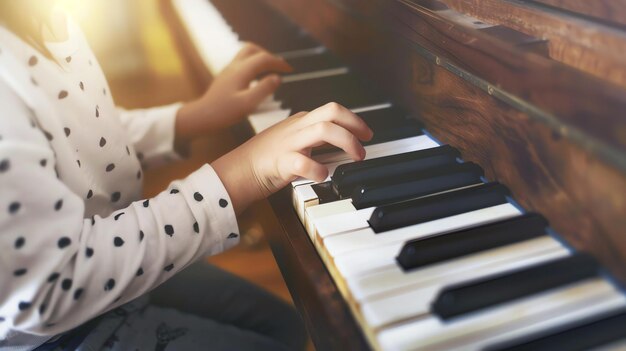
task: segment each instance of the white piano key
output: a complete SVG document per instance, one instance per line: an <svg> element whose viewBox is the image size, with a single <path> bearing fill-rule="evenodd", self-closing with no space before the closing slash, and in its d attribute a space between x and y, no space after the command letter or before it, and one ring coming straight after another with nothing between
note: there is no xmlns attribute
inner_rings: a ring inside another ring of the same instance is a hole
<svg viewBox="0 0 626 351"><path fill-rule="evenodd" d="M620 308L626 307L626 297L601 278L594 278L535 295L480 311L446 322L433 316L404 323L384 330L378 334L377 340L381 348L387 350L480 350L487 345L552 328Z"/></svg>
<svg viewBox="0 0 626 351"><path fill-rule="evenodd" d="M194 46L208 69L214 75L218 74L230 63L242 46L236 35L227 24L217 9L208 0L173 0L172 3L175 10L192 41Z"/></svg>
<svg viewBox="0 0 626 351"><path fill-rule="evenodd" d="M332 257L337 257L346 253L406 241L410 239L420 238L489 223L522 214L513 204L507 203L452 216L392 230L377 234L371 229L366 221L355 220L354 223L337 225L333 224L331 217L327 217L315 224L318 233L323 239L324 247ZM352 231L341 234L341 231L345 231L349 224L352 224Z"/></svg>
<svg viewBox="0 0 626 351"><path fill-rule="evenodd" d="M367 152L366 159L379 157L408 152L431 148L439 146L438 143L428 136L426 135L421 135L412 137L365 146L366 154ZM324 163L329 163L341 161L351 161L350 156L344 152L332 152L319 155L314 158L319 162Z"/></svg>
<svg viewBox="0 0 626 351"><path fill-rule="evenodd" d="M463 258L452 260L413 271L405 272L399 267L393 267L389 271L376 273L370 276L349 279L348 283L355 299L360 302L363 314L370 327L376 328L399 321L427 314L431 304L442 289L448 286L481 278L486 276L519 269L569 255L569 251L552 238L545 237L530 240L476 254ZM376 286L381 284L389 284L385 286Z"/></svg>
<svg viewBox="0 0 626 351"><path fill-rule="evenodd" d="M328 50L323 46L314 47L306 49L296 50L285 52L275 54L281 57L285 60L317 55L324 53Z"/></svg>
<svg viewBox="0 0 626 351"><path fill-rule="evenodd" d="M352 204L351 199L345 199L325 204L314 206L310 206L305 209L304 219L305 227L313 240L315 236L315 228L314 224L316 220L326 217L338 214L357 211Z"/></svg>
<svg viewBox="0 0 626 351"><path fill-rule="evenodd" d="M302 185L294 188L294 195L296 206L297 213L301 221L304 222L304 215L306 207L310 205L317 204L318 200L317 195L311 187L310 185Z"/></svg>
<svg viewBox="0 0 626 351"><path fill-rule="evenodd" d="M344 233L364 230L369 228L369 224L368 221L375 209L373 206L369 208L361 209L356 211L348 212L321 218L313 223L316 233L316 239L323 240L330 236Z"/></svg>
<svg viewBox="0 0 626 351"><path fill-rule="evenodd" d="M290 110L284 110L280 109L278 110L272 110L265 112L258 112L253 114L248 117L248 121L249 121L255 133L258 134L265 130L282 121L290 116Z"/></svg>
<svg viewBox="0 0 626 351"><path fill-rule="evenodd" d="M293 74L285 75L281 78L283 84L287 84L293 82L297 82L301 81L334 76L346 74L350 71L348 67L338 67L340 68L335 68L303 73L297 73Z"/></svg>
<svg viewBox="0 0 626 351"><path fill-rule="evenodd" d="M392 107L392 103L384 103L380 104L368 106L357 108L352 108L351 111L356 114L372 111L377 110L384 109Z"/></svg>

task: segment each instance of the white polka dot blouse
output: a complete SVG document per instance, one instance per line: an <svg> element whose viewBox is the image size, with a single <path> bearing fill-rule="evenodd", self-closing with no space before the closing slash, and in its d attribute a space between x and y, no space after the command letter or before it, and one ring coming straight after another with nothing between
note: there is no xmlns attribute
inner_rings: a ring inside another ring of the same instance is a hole
<svg viewBox="0 0 626 351"><path fill-rule="evenodd" d="M117 306L144 294L202 256L221 252L237 244L239 240L236 218L227 193L218 177L209 165L205 165L184 179L172 183L165 191L151 199L141 199L142 167L177 158L173 148L175 115L180 105L133 111L116 109L99 65L78 27L68 20L69 41L46 44L54 59L50 60L0 25L0 243L2 250L0 261L0 343L28 335L42 340L75 327Z"/></svg>

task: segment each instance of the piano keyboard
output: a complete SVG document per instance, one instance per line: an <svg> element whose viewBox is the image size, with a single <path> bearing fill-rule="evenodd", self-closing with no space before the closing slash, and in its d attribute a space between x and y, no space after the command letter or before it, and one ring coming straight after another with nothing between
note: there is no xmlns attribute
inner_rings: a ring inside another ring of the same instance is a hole
<svg viewBox="0 0 626 351"><path fill-rule="evenodd" d="M361 116L375 132L375 138L366 145L366 161L352 162L344 152L333 149L320 150L313 156L328 167L331 175L322 184L300 178L292 183L294 208L338 287L373 347L382 350L623 350L626 346L626 297L591 257L571 250L552 235L546 220L539 214L527 213L516 204L505 186L485 179L479 166L462 160L458 151L431 138L421 125L388 100L383 93L366 84L351 69L305 33L267 8L255 4L254 11L245 11L251 1L215 0L172 0L176 11L207 68L214 74L220 73L242 46L242 41L254 42L285 58L294 68L294 73L284 76L282 86L249 117L250 126L258 133L298 111L310 110L330 101L339 102Z"/></svg>

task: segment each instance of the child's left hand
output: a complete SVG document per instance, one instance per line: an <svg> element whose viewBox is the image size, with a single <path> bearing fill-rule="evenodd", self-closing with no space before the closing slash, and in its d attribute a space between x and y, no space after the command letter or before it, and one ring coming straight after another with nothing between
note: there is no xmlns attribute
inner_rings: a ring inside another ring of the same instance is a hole
<svg viewBox="0 0 626 351"><path fill-rule="evenodd" d="M280 78L276 73L286 73L292 70L286 61L253 44L248 43L244 46L233 60L214 80L205 94L200 98L183 106L178 113L176 121L176 136L177 142L184 142L203 135L234 125L256 109L259 104L276 90L280 84ZM260 76L269 73L273 73L264 77L251 87L251 83Z"/></svg>

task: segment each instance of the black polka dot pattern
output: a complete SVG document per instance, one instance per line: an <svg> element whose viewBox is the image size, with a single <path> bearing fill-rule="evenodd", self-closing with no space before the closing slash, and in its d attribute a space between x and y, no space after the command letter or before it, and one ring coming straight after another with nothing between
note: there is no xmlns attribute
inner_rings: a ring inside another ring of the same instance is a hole
<svg viewBox="0 0 626 351"><path fill-rule="evenodd" d="M239 235L235 233L230 233L232 234L229 234L227 238L229 239L233 239L238 237Z"/></svg>
<svg viewBox="0 0 626 351"><path fill-rule="evenodd" d="M199 192L195 192L194 195L194 199L199 202L203 200L204 198Z"/></svg>
<svg viewBox="0 0 626 351"><path fill-rule="evenodd" d="M108 164L106 168L106 172L110 172L114 170L115 168L115 164L113 163L109 164Z"/></svg>
<svg viewBox="0 0 626 351"><path fill-rule="evenodd" d="M115 237L114 239L114 243L115 247L120 247L124 245L125 241L120 237Z"/></svg>
<svg viewBox="0 0 626 351"><path fill-rule="evenodd" d="M100 142L99 140L99 145L100 147L104 147L106 145L107 141L104 137L101 137Z"/></svg>
<svg viewBox="0 0 626 351"><path fill-rule="evenodd" d="M86 198L89 199L91 199L93 196L93 191L90 189L87 194Z"/></svg>
<svg viewBox="0 0 626 351"><path fill-rule="evenodd" d="M68 137L69 137L71 133L71 129L67 127L64 128L64 132L67 138Z"/></svg>
<svg viewBox="0 0 626 351"><path fill-rule="evenodd" d="M30 67L37 65L38 61L38 58L35 56L31 56L29 59L28 63Z"/></svg>
<svg viewBox="0 0 626 351"><path fill-rule="evenodd" d="M58 247L58 248L63 249L70 245L71 245L71 239L67 237L63 237L59 239L57 243Z"/></svg>
<svg viewBox="0 0 626 351"><path fill-rule="evenodd" d="M85 251L85 256L88 258L92 257L94 254L94 249L90 247L87 247Z"/></svg>
<svg viewBox="0 0 626 351"><path fill-rule="evenodd" d="M95 115L98 119L100 116L99 106L96 106L95 111Z"/></svg>
<svg viewBox="0 0 626 351"><path fill-rule="evenodd" d="M111 278L105 283L104 288L105 291L112 291L115 286L115 280Z"/></svg>
<svg viewBox="0 0 626 351"><path fill-rule="evenodd" d="M125 212L121 212L119 213L114 216L114 220L116 221L120 219L119 218L125 214Z"/></svg>
<svg viewBox="0 0 626 351"><path fill-rule="evenodd" d="M140 267L137 271L136 274L136 276L140 276L144 274L143 268Z"/></svg>
<svg viewBox="0 0 626 351"><path fill-rule="evenodd" d="M64 279L63 279L61 283L61 288L66 291L70 290L73 284L72 280L68 278Z"/></svg>
<svg viewBox="0 0 626 351"><path fill-rule="evenodd" d="M58 99L61 100L67 98L69 94L68 93L67 91L63 90L61 91L60 91L58 95Z"/></svg>
<svg viewBox="0 0 626 351"><path fill-rule="evenodd" d="M21 207L21 203L17 202L12 202L9 206L8 210L10 214L15 214L19 211Z"/></svg>
<svg viewBox="0 0 626 351"><path fill-rule="evenodd" d="M20 268L22 269L15 270L13 274L17 277L25 275L27 273L27 269L25 268Z"/></svg>
<svg viewBox="0 0 626 351"><path fill-rule="evenodd" d="M72 57L70 56L69 56L65 58L66 62L69 63L72 61Z"/></svg>
<svg viewBox="0 0 626 351"><path fill-rule="evenodd" d="M193 224L193 228L195 233L199 233L200 231L198 222L196 222Z"/></svg>
<svg viewBox="0 0 626 351"><path fill-rule="evenodd" d="M52 141L54 139L53 135L49 132L44 130L43 132L48 141Z"/></svg>
<svg viewBox="0 0 626 351"><path fill-rule="evenodd" d="M172 225L165 225L164 229L166 234L170 236L171 238L174 234L174 229Z"/></svg>
<svg viewBox="0 0 626 351"><path fill-rule="evenodd" d="M39 314L43 315L47 309L47 305L43 304L39 307Z"/></svg>
<svg viewBox="0 0 626 351"><path fill-rule="evenodd" d="M55 272L55 273L50 274L47 280L50 283L55 281L59 278L60 274Z"/></svg>
<svg viewBox="0 0 626 351"><path fill-rule="evenodd" d="M55 211L60 211L62 209L63 205L63 200L61 199L57 201L54 206Z"/></svg>
<svg viewBox="0 0 626 351"><path fill-rule="evenodd" d="M15 241L14 245L15 249L20 249L24 246L26 241L24 237L18 237Z"/></svg>
<svg viewBox="0 0 626 351"><path fill-rule="evenodd" d="M174 263L170 264L165 267L164 266L164 271L169 272L174 268L174 264L172 264Z"/></svg>
<svg viewBox="0 0 626 351"><path fill-rule="evenodd" d="M81 81L79 84L80 89L83 91L85 90L85 87L83 82Z"/></svg>
<svg viewBox="0 0 626 351"><path fill-rule="evenodd" d="M7 159L3 159L5 160L0 161L0 173L4 173L8 171L10 167L10 161Z"/></svg>
<svg viewBox="0 0 626 351"><path fill-rule="evenodd" d="M40 164L42 167L46 167L47 163L47 159L42 159L41 161L40 159Z"/></svg>
<svg viewBox="0 0 626 351"><path fill-rule="evenodd" d="M74 300L78 300L82 295L84 291L85 290L81 288L74 290L74 294L73 296Z"/></svg>
<svg viewBox="0 0 626 351"><path fill-rule="evenodd" d="M140 231L139 234L139 240L140 242L143 241L144 237L145 236L143 231Z"/></svg>
<svg viewBox="0 0 626 351"><path fill-rule="evenodd" d="M22 311L29 309L32 305L32 303L28 302L23 302L23 301L18 304L18 308L21 312Z"/></svg>
<svg viewBox="0 0 626 351"><path fill-rule="evenodd" d="M219 202L219 206L223 208L226 208L228 205L228 201L224 199L220 199Z"/></svg>
<svg viewBox="0 0 626 351"><path fill-rule="evenodd" d="M177 189L172 189L170 192L170 194L178 194L179 192L179 190Z"/></svg>

